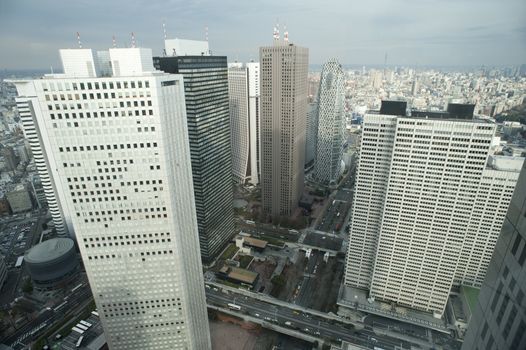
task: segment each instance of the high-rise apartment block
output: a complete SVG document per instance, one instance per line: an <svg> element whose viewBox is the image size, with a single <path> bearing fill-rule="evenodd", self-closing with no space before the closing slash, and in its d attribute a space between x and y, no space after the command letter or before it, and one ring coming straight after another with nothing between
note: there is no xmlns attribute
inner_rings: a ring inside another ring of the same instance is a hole
<svg viewBox="0 0 526 350"><path fill-rule="evenodd" d="M72 233L71 222L61 207L60 197L64 191L60 188L60 184L54 182L54 178L57 174L55 169L49 166L51 161L44 152L42 148L46 146L43 145L44 139L40 131L38 130L36 117L30 98L16 98L17 107L21 121L23 132L26 140L28 141L45 197L45 200L58 236L64 237ZM26 95L21 89L22 85L19 88L19 95ZM59 106L59 96L55 102ZM37 199L42 203L41 198Z"/></svg>
<svg viewBox="0 0 526 350"><path fill-rule="evenodd" d="M505 349L526 349L526 343L526 205L526 162L525 162L500 233L485 279L479 294L477 303L465 337L462 349L468 350L477 349L484 350Z"/></svg>
<svg viewBox="0 0 526 350"><path fill-rule="evenodd" d="M291 215L297 206L302 194L304 181L305 146L306 130L307 95L308 49L300 47L275 37L274 45L260 48L261 80L261 172L262 206L265 213L274 217Z"/></svg>
<svg viewBox="0 0 526 350"><path fill-rule="evenodd" d="M232 171L236 182L241 183L247 182L255 185L259 183L260 163L259 145L260 117L259 101L260 97L259 90L259 63L253 62L244 64L240 63L231 63L228 67L229 96L230 106L231 135L232 151Z"/></svg>
<svg viewBox="0 0 526 350"><path fill-rule="evenodd" d="M110 349L210 349L210 343L196 220L182 76L154 71L151 50L139 48L115 48L104 52L82 49L60 50L65 74L47 75L40 79L16 82L20 97L17 101L24 103L39 133L41 151L50 168L56 190L61 193L60 204L71 221Z"/></svg>
<svg viewBox="0 0 526 350"><path fill-rule="evenodd" d="M318 107L316 149L316 154L314 162L314 170L313 175L315 180L320 183L326 185L335 185L343 172L342 159L343 148L345 141L345 129L346 123L344 107L345 99L345 81L344 73L340 64L335 59L331 59L323 66L318 93Z"/></svg>
<svg viewBox="0 0 526 350"><path fill-rule="evenodd" d="M233 216L233 182L231 153L227 58L223 56L211 56L208 47L208 42L185 40L174 44L176 56L154 57L154 66L164 72L183 75L184 81L186 112L196 207L200 242L201 256L205 262L210 262L218 255L230 240L235 232ZM172 41L167 40L165 44L166 52L170 52ZM179 57L177 49L185 54Z"/></svg>
<svg viewBox="0 0 526 350"><path fill-rule="evenodd" d="M345 279L345 285L369 290L370 297L433 313L437 316L442 315L453 284L480 287L483 280L516 184L522 160L491 155L491 147L496 125L489 121L473 119L473 109L454 108L452 104L449 112L413 112L407 117L405 103L384 102L379 114L369 113L364 117L360 157L357 175Z"/></svg>

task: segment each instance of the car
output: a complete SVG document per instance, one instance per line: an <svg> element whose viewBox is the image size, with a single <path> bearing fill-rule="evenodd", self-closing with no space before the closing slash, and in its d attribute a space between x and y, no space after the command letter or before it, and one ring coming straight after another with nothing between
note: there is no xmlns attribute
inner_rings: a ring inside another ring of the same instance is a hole
<svg viewBox="0 0 526 350"><path fill-rule="evenodd" d="M57 340L61 339L62 337L62 336L60 333L56 335L55 338Z"/></svg>
<svg viewBox="0 0 526 350"><path fill-rule="evenodd" d="M260 317L260 314L256 313L255 314L256 317Z"/></svg>

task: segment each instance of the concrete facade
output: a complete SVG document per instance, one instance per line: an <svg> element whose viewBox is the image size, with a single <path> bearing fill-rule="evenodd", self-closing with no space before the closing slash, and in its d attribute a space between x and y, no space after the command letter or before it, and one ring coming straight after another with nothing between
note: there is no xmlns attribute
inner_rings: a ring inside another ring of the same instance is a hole
<svg viewBox="0 0 526 350"><path fill-rule="evenodd" d="M151 62L151 50L139 48L110 49L108 55L86 55L85 50L61 50L66 74L49 75L40 79L16 82L19 92L34 96L29 104L43 141L41 149L50 161L50 167L57 170L53 180L62 188L60 203L72 223L94 297L110 349L209 349L210 345L194 199L182 76L155 71ZM108 57L113 70L112 74L85 72L84 67L96 66L99 57Z"/></svg>
<svg viewBox="0 0 526 350"><path fill-rule="evenodd" d="M367 114L364 119L361 149L357 175L345 279L348 286L369 290L370 297L412 308L433 313L438 317L443 313L452 285L463 284L476 287L481 285L518 177L517 171L496 170L486 167L495 130L495 124L470 120L457 120L445 118L431 119L390 115Z"/></svg>
<svg viewBox="0 0 526 350"><path fill-rule="evenodd" d="M274 45L260 48L261 80L261 172L262 206L265 213L273 217L284 216L290 216L297 207L303 191L304 179L307 98L308 49L275 38Z"/></svg>

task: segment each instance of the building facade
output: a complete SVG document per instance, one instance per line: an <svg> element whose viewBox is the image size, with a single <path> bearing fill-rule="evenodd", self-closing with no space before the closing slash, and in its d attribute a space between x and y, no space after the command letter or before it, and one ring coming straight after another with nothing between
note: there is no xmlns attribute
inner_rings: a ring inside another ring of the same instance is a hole
<svg viewBox="0 0 526 350"><path fill-rule="evenodd" d="M309 103L307 108L306 131L305 154L305 169L311 169L314 165L314 161L316 153L317 144L318 122L318 101L316 96L316 99Z"/></svg>
<svg viewBox="0 0 526 350"><path fill-rule="evenodd" d="M12 213L19 213L29 211L33 208L32 203L29 193L26 188L22 185L18 185L14 190L7 193L6 196L8 202L11 208Z"/></svg>
<svg viewBox="0 0 526 350"><path fill-rule="evenodd" d="M231 239L235 232L233 216L233 187L230 120L229 109L227 60L225 56L212 56L192 51L195 45L196 50L203 50L202 45L195 44L183 49L188 56L153 57L156 68L168 73L183 75L184 81L186 112L192 167L193 182L199 233L201 254L203 261L210 262L217 256ZM187 47L182 42L179 46ZM167 52L169 46L167 41Z"/></svg>
<svg viewBox="0 0 526 350"><path fill-rule="evenodd" d="M526 348L526 227L526 162L524 165L502 227L487 273L485 280L479 294L478 300L464 340L462 349L468 350L519 349Z"/></svg>
<svg viewBox="0 0 526 350"><path fill-rule="evenodd" d="M34 106L39 104L37 97L34 95L32 90L27 93L23 91L19 90L19 96L16 100L17 107L21 121L23 131L25 138L28 142L39 176L45 197L45 201L47 204L58 236L63 237L73 234L71 227L71 222L62 208L59 196L64 192L54 180L56 176L56 169L50 167L50 162L54 162L43 152L44 143L48 138L43 137L42 133L45 132L39 130L35 116ZM59 95L56 100L54 105L59 105Z"/></svg>
<svg viewBox="0 0 526 350"><path fill-rule="evenodd" d="M306 129L307 93L308 49L291 44L287 41L274 38L274 45L260 48L261 80L260 85L261 91L261 175L262 205L264 213L273 217L290 216L296 209L303 190L304 180L305 149Z"/></svg>
<svg viewBox="0 0 526 350"><path fill-rule="evenodd" d="M245 65L240 63L230 63L228 69L229 93L232 152L232 170L235 181L239 183L250 183L256 186L259 182L259 136L260 124L259 101L259 63L252 62Z"/></svg>
<svg viewBox="0 0 526 350"><path fill-rule="evenodd" d="M336 59L332 59L324 64L321 74L320 85L318 91L318 105L316 151L313 176L316 181L324 185L335 185L343 172L342 159L343 148L345 141L345 131L346 123L344 107L345 101L345 77L341 66Z"/></svg>
<svg viewBox="0 0 526 350"><path fill-rule="evenodd" d="M468 118L456 120L454 115L413 112L413 116L382 114L367 114L364 120L360 157L357 176L345 280L348 286L369 290L370 297L433 313L437 316L442 315L452 286L462 284L479 287L485 275L505 213L518 177L516 163L500 168L487 166L496 124Z"/></svg>
<svg viewBox="0 0 526 350"><path fill-rule="evenodd" d="M56 172L53 180L63 189L61 205L70 217L110 349L210 349L210 344L193 191L182 76L154 71L150 49L131 48L121 49L114 48L106 52L95 52L89 49L69 49L60 51L65 73L46 76L41 79L16 82L19 93L27 102L43 141L41 149Z"/></svg>

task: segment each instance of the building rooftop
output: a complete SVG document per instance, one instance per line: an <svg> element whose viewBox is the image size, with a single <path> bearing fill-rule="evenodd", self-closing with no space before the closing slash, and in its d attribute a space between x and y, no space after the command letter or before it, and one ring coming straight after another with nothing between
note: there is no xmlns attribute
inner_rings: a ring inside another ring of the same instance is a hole
<svg viewBox="0 0 526 350"><path fill-rule="evenodd" d="M268 242L266 241L250 237L244 237L244 241L247 245L252 246L257 248L261 248L263 249L267 246Z"/></svg>
<svg viewBox="0 0 526 350"><path fill-rule="evenodd" d="M258 277L258 273L250 271L245 269L233 267L230 267L231 271L228 275L228 277L232 279L237 280L244 283L253 284L257 278Z"/></svg>
<svg viewBox="0 0 526 350"><path fill-rule="evenodd" d="M62 256L69 251L74 247L74 243L72 239L68 238L54 238L43 242L37 245L32 248L26 253L25 258L26 262L33 263L42 263L54 260Z"/></svg>

